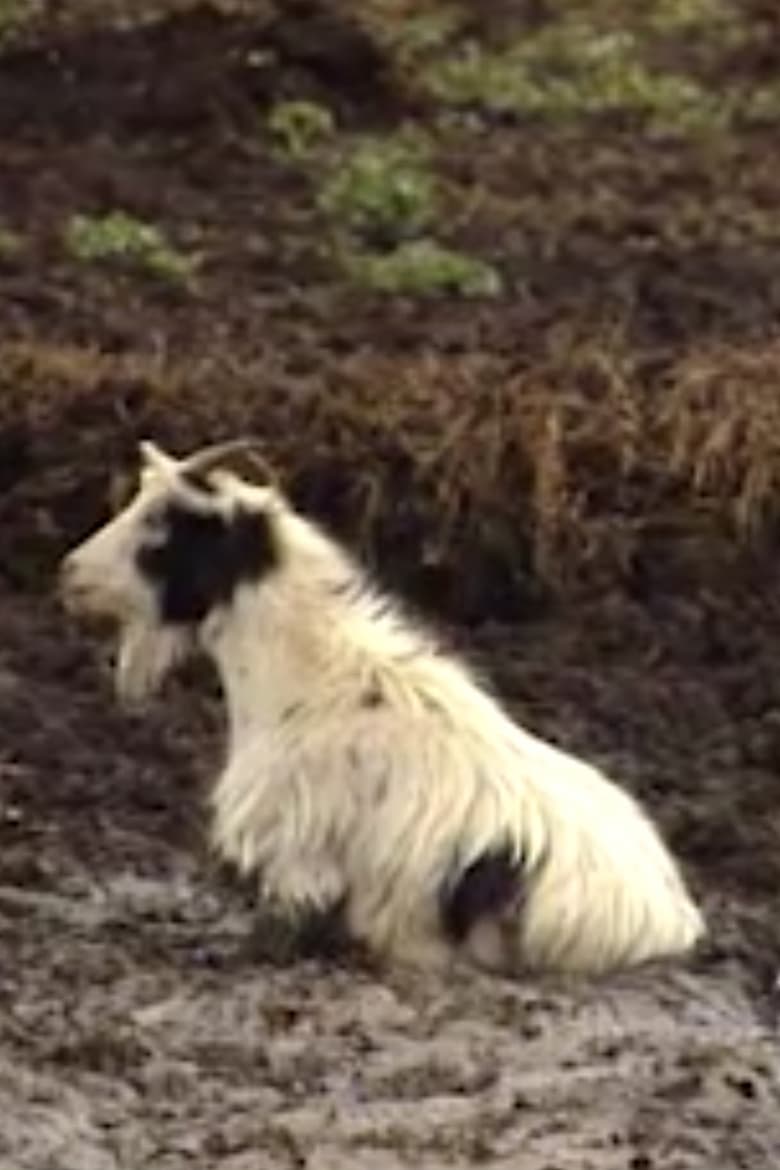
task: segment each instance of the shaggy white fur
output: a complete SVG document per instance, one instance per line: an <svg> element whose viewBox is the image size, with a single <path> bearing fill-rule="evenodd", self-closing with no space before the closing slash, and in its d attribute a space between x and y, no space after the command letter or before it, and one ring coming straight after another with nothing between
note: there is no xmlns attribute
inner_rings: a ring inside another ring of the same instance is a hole
<svg viewBox="0 0 780 1170"><path fill-rule="evenodd" d="M211 792L214 847L243 873L257 874L264 895L292 916L343 901L350 931L379 955L419 965L446 966L459 953L488 968L509 973L538 969L596 972L688 951L704 933L704 923L661 836L637 802L598 770L521 729L462 661L439 650L431 636L370 585L363 571L339 545L292 509L281 493L214 470L208 492L184 482L181 465L146 443L146 471L139 494L129 507L67 558L64 589L74 607L112 613L121 625L118 688L135 699L154 692L176 660L194 647L206 652L216 664L228 703L229 729L228 761ZM160 623L153 588L138 570L137 551L148 537L148 518L166 497L202 514L262 513L269 523L279 563L255 580L239 582L228 600L221 599L196 625L171 628ZM442 908L470 865L503 850L517 868L516 891L486 906L457 943L444 928Z"/></svg>

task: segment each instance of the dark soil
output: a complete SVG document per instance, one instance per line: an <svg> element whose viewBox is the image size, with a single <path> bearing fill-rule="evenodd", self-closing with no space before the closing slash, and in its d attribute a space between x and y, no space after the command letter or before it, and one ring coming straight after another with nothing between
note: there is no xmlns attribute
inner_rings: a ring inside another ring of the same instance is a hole
<svg viewBox="0 0 780 1170"><path fill-rule="evenodd" d="M176 6L170 19L126 27L121 5L66 7L7 45L0 60L0 222L21 244L0 252L0 1161L1 1170L266 1170L436 1170L477 1165L516 1170L771 1170L780 1163L780 799L780 581L777 569L778 269L776 135L760 128L704 145L671 138L653 146L625 125L563 128L485 122L476 138L451 129L439 160L455 191L480 181L491 196L448 230L451 240L500 264L510 291L498 301L384 299L351 287L335 271L307 173L272 151L264 121L270 101L302 96L328 102L346 129L383 128L430 112L351 13L350 5ZM649 803L682 859L711 922L711 939L693 959L591 983L507 982L459 973L450 982L373 969L357 958L311 959L254 909L250 893L208 858L201 796L220 762L222 718L210 678L182 677L144 719L119 713L110 690L104 646L67 623L51 596L58 556L105 514L140 435L176 448L252 429L263 437L297 500L377 561L383 578L451 627L457 641L488 668L520 719L606 767ZM164 227L177 246L204 254L195 290L168 285L143 272L82 264L67 253L60 234L67 215L121 208ZM729 69L767 71L772 38L730 60ZM774 12L746 4L757 29L773 28ZM726 448L712 461L715 428Z"/></svg>

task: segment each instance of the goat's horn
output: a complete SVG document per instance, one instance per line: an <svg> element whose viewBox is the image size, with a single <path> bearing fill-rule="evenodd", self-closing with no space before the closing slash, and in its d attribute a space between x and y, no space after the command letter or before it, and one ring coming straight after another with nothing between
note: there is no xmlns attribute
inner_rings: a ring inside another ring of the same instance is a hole
<svg viewBox="0 0 780 1170"><path fill-rule="evenodd" d="M277 476L262 451L262 445L257 438L248 436L211 445L203 448L184 460L181 466L184 471L204 474L213 469L232 465L240 473L248 474L256 478L259 472L270 484L277 484Z"/></svg>

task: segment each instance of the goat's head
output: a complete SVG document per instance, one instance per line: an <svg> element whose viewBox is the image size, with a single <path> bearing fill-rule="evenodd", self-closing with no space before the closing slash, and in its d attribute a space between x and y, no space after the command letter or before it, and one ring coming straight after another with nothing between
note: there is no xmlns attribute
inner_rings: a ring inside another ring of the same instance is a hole
<svg viewBox="0 0 780 1170"><path fill-rule="evenodd" d="M281 555L273 517L287 509L255 441L243 439L202 449L184 460L176 460L151 442L140 443L141 466L138 488L128 505L63 559L59 586L64 603L71 612L112 618L121 628L116 683L121 697L136 701L154 692L175 662L197 645L198 634L209 615L230 605L243 585L256 584L279 568Z"/></svg>

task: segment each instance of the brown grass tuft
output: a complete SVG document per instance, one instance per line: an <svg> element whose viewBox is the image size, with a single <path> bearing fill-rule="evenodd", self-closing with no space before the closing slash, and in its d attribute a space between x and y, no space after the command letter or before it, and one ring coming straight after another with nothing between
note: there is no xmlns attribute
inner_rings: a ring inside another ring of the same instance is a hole
<svg viewBox="0 0 780 1170"><path fill-rule="evenodd" d="M427 571L443 572L457 599L502 581L500 605L522 607L530 587L561 595L635 582L662 542L665 557L694 557L697 573L720 572L725 548L731 560L773 528L780 498L780 391L777 385L778 347L696 349L672 367L648 376L615 330L596 339L552 332L545 357L520 368L495 354L423 352L399 358L366 348L333 360L309 375L287 375L282 354L271 349L253 364L237 366L220 354L188 363L163 353L111 355L88 348L17 342L0 347L3 376L3 430L26 455L26 462L6 461L7 491L0 508L8 533L25 529L6 565L30 559L32 577L49 570L65 543L109 511L122 484L122 469L134 466L136 439L149 434L180 452L251 429L261 435L291 494L380 564L384 573L411 586Z"/></svg>
<svg viewBox="0 0 780 1170"><path fill-rule="evenodd" d="M671 370L665 394L660 398L659 421L668 452L670 469L689 483L697 505L730 517L740 538L757 540L780 518L780 340L769 344L738 349L720 343L686 356Z"/></svg>

